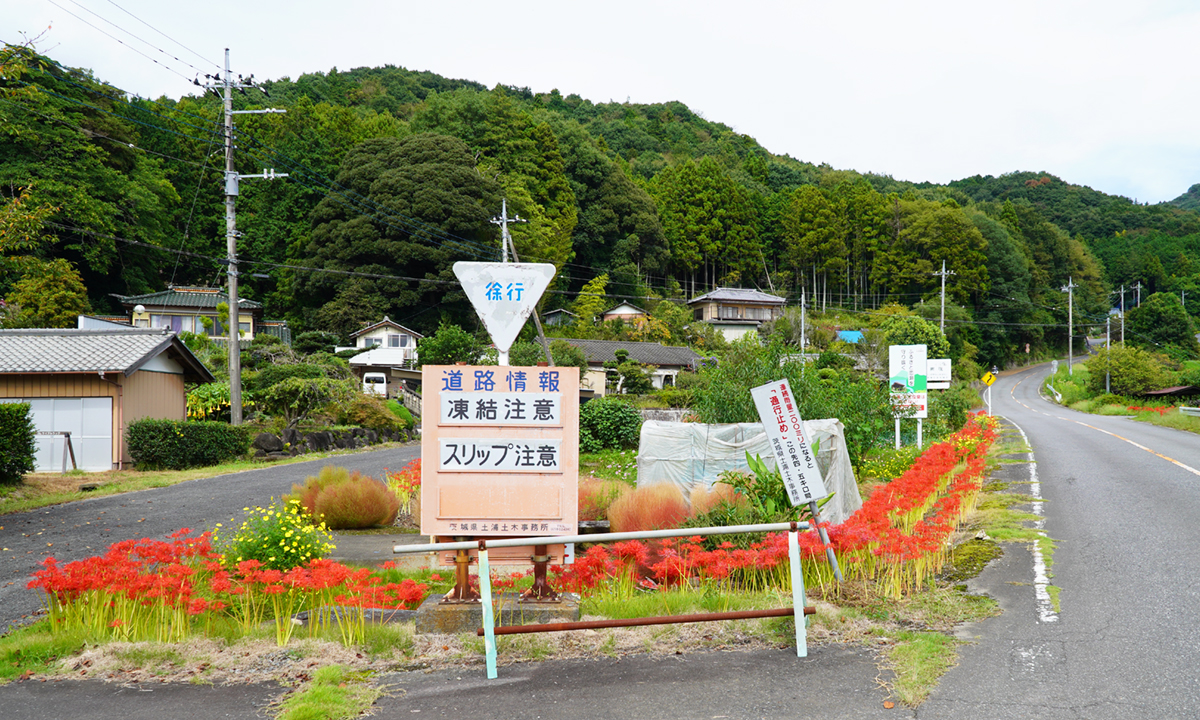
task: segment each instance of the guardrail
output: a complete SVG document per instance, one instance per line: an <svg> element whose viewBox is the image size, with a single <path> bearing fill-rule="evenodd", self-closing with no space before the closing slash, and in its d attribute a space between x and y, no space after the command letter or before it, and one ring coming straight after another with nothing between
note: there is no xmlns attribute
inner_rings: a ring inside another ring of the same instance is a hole
<svg viewBox="0 0 1200 720"><path fill-rule="evenodd" d="M477 633L484 636L488 680L497 678L495 634L506 634L561 631L589 627L611 627L772 617L792 615L795 620L795 631L798 657L807 657L807 624L805 616L816 612L806 604L798 540L799 531L811 529L808 522L794 522L732 526L559 536L431 543L426 545L397 545L393 547L393 554L415 554L478 549L480 592L483 609L483 626ZM568 543L601 543L637 540L788 531L789 567L792 590L793 607L763 610L599 621L599 625L592 623L555 623L519 626L496 626L492 597L488 548L539 546Z"/></svg>
<svg viewBox="0 0 1200 720"><path fill-rule="evenodd" d="M1179 409L1180 412L1186 415L1200 417L1200 407L1190 407L1180 406Z"/></svg>

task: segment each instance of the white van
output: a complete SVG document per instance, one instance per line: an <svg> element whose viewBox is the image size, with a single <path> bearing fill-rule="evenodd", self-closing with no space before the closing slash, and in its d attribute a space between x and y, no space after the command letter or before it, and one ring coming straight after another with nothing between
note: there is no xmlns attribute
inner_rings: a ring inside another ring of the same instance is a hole
<svg viewBox="0 0 1200 720"><path fill-rule="evenodd" d="M375 395L387 397L387 381L385 373L373 372L369 372L363 374L363 393L369 395Z"/></svg>

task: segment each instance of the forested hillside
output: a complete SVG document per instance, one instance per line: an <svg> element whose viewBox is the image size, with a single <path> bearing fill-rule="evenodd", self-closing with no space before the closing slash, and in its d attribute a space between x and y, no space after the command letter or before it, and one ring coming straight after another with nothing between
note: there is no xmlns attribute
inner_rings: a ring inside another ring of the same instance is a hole
<svg viewBox="0 0 1200 720"><path fill-rule="evenodd" d="M235 109L282 108L287 113L235 115L236 164L243 175L273 169L287 179L243 179L237 204L242 292L299 330L316 329L345 334L385 315L426 334L443 322L476 323L449 270L454 260L498 260L500 201L526 221L511 227L521 260L555 263L560 272L546 307L570 307L585 284L607 274L607 298L645 304L694 296L717 286L751 287L865 314L891 301L907 305L937 298L945 261L947 301L957 307L983 362L1004 364L1018 351L1064 345L1066 306L1061 287L1074 280L1077 319L1103 319L1115 288L1141 283L1143 293L1200 291L1200 215L1186 198L1153 207L1072 185L1044 172L966 178L943 187L842 170L774 154L753 139L694 113L684 103L595 103L575 95L497 87L389 66L278 79L234 96ZM112 295L147 293L171 285L221 285L226 275L222 104L213 92L153 100L132 98L89 74L11 46L0 57L0 202L0 295L7 300L5 326L59 322L86 306L98 313L118 310Z"/></svg>

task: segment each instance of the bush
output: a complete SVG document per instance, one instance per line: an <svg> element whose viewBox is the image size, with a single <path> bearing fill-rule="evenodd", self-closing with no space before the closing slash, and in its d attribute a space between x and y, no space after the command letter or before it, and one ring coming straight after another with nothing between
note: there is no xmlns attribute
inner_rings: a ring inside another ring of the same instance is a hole
<svg viewBox="0 0 1200 720"><path fill-rule="evenodd" d="M966 424L968 417L968 412L979 399L977 395L969 386L959 385L948 389L929 392L929 410L928 414L930 423L945 434L951 434L963 428Z"/></svg>
<svg viewBox="0 0 1200 720"><path fill-rule="evenodd" d="M334 549L332 538L322 523L314 525L303 514L299 502L292 500L274 503L268 508L245 508L247 516L232 537L222 538L220 524L213 544L221 548L228 567L247 560L257 560L267 569L286 570L301 566L314 559L319 559Z"/></svg>
<svg viewBox="0 0 1200 720"><path fill-rule="evenodd" d="M0 484L20 484L24 475L33 471L36 448L35 429L30 412L30 403L2 403L0 407Z"/></svg>
<svg viewBox="0 0 1200 720"><path fill-rule="evenodd" d="M660 400L668 407L673 408L687 408L692 404L693 398L693 393L689 390L676 387L665 387L655 393Z"/></svg>
<svg viewBox="0 0 1200 720"><path fill-rule="evenodd" d="M639 442L642 419L640 413L628 404L613 398L603 397L588 401L580 409L579 429L580 433L580 451L585 452L598 452L606 448L623 449L636 448Z"/></svg>
<svg viewBox="0 0 1200 720"><path fill-rule="evenodd" d="M1094 394L1105 393L1106 372L1110 374L1110 387L1113 394L1129 396L1138 395L1148 390L1158 389L1169 386L1172 380L1171 375L1164 363L1153 354L1133 346L1114 345L1112 348L1102 349L1085 363L1089 374L1088 389Z"/></svg>
<svg viewBox="0 0 1200 720"><path fill-rule="evenodd" d="M416 420L410 411L402 404L398 400L390 399L386 401L388 409L396 416L400 419L406 429L412 429L416 424Z"/></svg>
<svg viewBox="0 0 1200 720"><path fill-rule="evenodd" d="M339 423L346 425L358 426L378 431L387 431L398 432L406 429L406 423L391 410L387 401L382 397L371 395L359 394L343 406L339 415Z"/></svg>
<svg viewBox="0 0 1200 720"><path fill-rule="evenodd" d="M384 483L357 472L349 472L344 467L324 466L318 475L307 477L304 485L293 485L292 494L284 497L289 501L298 501L311 518L324 523L330 529L356 529L393 524L401 501Z"/></svg>
<svg viewBox="0 0 1200 720"><path fill-rule="evenodd" d="M248 452L251 438L249 428L208 421L181 421L145 418L130 423L126 436L128 451L140 469L160 468L173 470L214 465L239 458Z"/></svg>
<svg viewBox="0 0 1200 720"><path fill-rule="evenodd" d="M611 532L630 532L680 527L689 515L687 503L679 489L670 482L639 487L614 501L607 509Z"/></svg>
<svg viewBox="0 0 1200 720"><path fill-rule="evenodd" d="M597 521L607 519L609 507L618 499L632 492L632 487L625 482L614 480L603 480L595 478L585 478L580 481L578 489L578 520L583 521Z"/></svg>

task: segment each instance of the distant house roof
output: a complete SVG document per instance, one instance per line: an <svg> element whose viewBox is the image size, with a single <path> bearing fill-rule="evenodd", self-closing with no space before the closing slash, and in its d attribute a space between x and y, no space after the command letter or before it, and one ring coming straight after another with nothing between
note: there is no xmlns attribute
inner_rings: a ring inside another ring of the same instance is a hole
<svg viewBox="0 0 1200 720"><path fill-rule="evenodd" d="M418 338L423 338L424 336L417 332L398 324L385 315L382 320L350 334L350 338L354 338L385 327L390 327L404 332Z"/></svg>
<svg viewBox="0 0 1200 720"><path fill-rule="evenodd" d="M12 374L63 373L121 373L127 376L136 372L148 362L165 352L183 367L188 382L213 382L213 376L175 334L158 329L142 329L125 328L98 330L60 329L0 329L0 373Z"/></svg>
<svg viewBox="0 0 1200 720"><path fill-rule="evenodd" d="M754 303L777 305L784 305L787 300L778 296L751 289L735 288L719 288L688 301L689 305L700 302L721 302Z"/></svg>
<svg viewBox="0 0 1200 720"><path fill-rule="evenodd" d="M619 348L629 351L629 358L640 363L661 366L694 367L702 357L688 347L664 346L658 343L572 339L564 338L567 343L582 350L590 364L598 364L617 360L615 353Z"/></svg>
<svg viewBox="0 0 1200 720"><path fill-rule="evenodd" d="M857 343L863 339L864 335L863 331L853 330L837 330L838 339L848 343Z"/></svg>
<svg viewBox="0 0 1200 720"><path fill-rule="evenodd" d="M643 309L630 303L622 302L615 306L601 313L601 315L606 315L616 313L619 311L626 310L626 312L622 312L619 314L635 314L646 315L646 311Z"/></svg>
<svg viewBox="0 0 1200 720"><path fill-rule="evenodd" d="M206 309L215 309L220 302L228 303L228 294L219 288L179 286L155 293L135 296L120 296L121 303L129 309L139 304L146 306ZM261 310L263 304L244 298L239 298L239 309Z"/></svg>
<svg viewBox="0 0 1200 720"><path fill-rule="evenodd" d="M79 315L77 318L77 325L78 329L89 329L94 330L131 328L130 318L123 316L99 316Z"/></svg>

